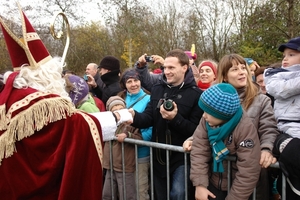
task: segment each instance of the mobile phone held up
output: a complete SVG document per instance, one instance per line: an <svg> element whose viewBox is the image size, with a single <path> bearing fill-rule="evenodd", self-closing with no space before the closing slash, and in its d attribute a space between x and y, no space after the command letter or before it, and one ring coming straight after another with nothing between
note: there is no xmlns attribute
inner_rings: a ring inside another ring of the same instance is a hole
<svg viewBox="0 0 300 200"><path fill-rule="evenodd" d="M88 81L88 76L85 74L84 73L83 78L85 81Z"/></svg>

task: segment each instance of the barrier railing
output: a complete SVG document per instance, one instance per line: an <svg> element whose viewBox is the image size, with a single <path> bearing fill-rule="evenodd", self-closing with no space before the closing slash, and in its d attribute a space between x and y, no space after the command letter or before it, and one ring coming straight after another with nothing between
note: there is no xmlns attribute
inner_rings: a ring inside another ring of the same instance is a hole
<svg viewBox="0 0 300 200"><path fill-rule="evenodd" d="M188 172L187 165L188 167L187 159L187 155L190 152L185 152L182 147L183 146L178 146L160 143L132 139L130 138L125 138L124 141L126 143L130 143L135 145L135 150L136 172L136 182L137 200L139 200L139 196L138 193L139 189L138 178L139 171L138 170L138 146L148 146L150 149L150 182L149 180L150 186L150 199L155 200L154 196L153 173L153 148L157 149L155 148L166 150L166 159L167 181L167 200L171 199L170 198L170 162L169 164L170 151L174 151L184 153L184 159L185 171L184 175L185 179L185 200L188 200ZM126 191L125 187L126 183L125 178L125 170L124 149L124 143L122 143L122 158L123 180L123 199L126 200ZM282 189L281 200L286 200L286 177L282 173ZM228 177L232 176L231 175L231 162L235 162L236 158L233 156L229 156L226 158L228 161ZM106 173L111 173L112 178L113 170L112 146L112 141L109 142L110 148L110 170ZM278 162L269 166L272 168L279 168ZM114 189L115 188L111 187L112 191L112 199L117 200L117 197L114 196ZM228 178L228 191L230 190L231 182L231 178ZM252 198L254 200L256 199L256 188L253 193ZM113 180L111 179L111 185L113 185ZM116 140L116 138L113 139Z"/></svg>

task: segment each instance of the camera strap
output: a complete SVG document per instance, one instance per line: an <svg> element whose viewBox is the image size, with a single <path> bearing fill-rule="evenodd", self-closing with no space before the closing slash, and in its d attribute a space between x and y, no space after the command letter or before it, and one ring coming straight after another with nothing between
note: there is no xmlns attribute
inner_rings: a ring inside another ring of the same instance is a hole
<svg viewBox="0 0 300 200"><path fill-rule="evenodd" d="M144 95L140 97L132 104L127 108L132 108L135 104L144 98L147 94L144 94Z"/></svg>

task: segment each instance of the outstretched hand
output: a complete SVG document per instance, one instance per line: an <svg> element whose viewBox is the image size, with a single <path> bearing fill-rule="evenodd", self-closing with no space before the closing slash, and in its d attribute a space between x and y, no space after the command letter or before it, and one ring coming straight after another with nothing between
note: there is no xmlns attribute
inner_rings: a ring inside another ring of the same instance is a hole
<svg viewBox="0 0 300 200"><path fill-rule="evenodd" d="M131 124L133 122L133 118L131 113L130 113L128 109L122 109L120 110L114 111L115 116L116 114L117 120L117 125L118 125L125 122L128 124Z"/></svg>

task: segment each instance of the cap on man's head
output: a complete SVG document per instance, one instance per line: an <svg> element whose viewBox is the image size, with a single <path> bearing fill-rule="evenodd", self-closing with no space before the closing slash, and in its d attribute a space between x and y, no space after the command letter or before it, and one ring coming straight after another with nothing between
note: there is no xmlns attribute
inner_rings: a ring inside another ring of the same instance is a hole
<svg viewBox="0 0 300 200"><path fill-rule="evenodd" d="M101 61L98 68L102 68L112 71L116 71L116 70L120 71L120 63L118 59L116 57L112 56L105 56Z"/></svg>
<svg viewBox="0 0 300 200"><path fill-rule="evenodd" d="M210 87L202 93L199 99L198 104L201 109L205 112L209 114L218 119L224 120L228 121L229 120L233 117L240 107L241 105L239 97L236 90L231 84L225 83L219 83L221 84L217 84Z"/></svg>
<svg viewBox="0 0 300 200"><path fill-rule="evenodd" d="M111 111L112 108L117 105L122 105L125 109L126 107L126 105L124 99L119 96L112 96L107 100L106 105L106 109L107 111Z"/></svg>
<svg viewBox="0 0 300 200"><path fill-rule="evenodd" d="M184 51L184 52L189 58L190 59L196 60L197 58L197 54L195 53L190 52L192 51Z"/></svg>
<svg viewBox="0 0 300 200"><path fill-rule="evenodd" d="M292 49L298 51L300 51L300 37L295 37L297 38L294 38L290 40L286 43L285 44L281 44L278 49L278 50L282 52L287 48Z"/></svg>

